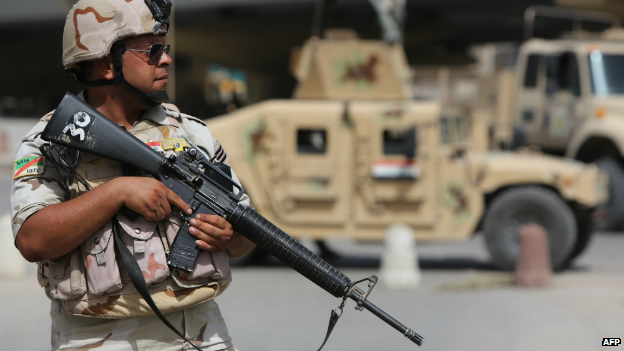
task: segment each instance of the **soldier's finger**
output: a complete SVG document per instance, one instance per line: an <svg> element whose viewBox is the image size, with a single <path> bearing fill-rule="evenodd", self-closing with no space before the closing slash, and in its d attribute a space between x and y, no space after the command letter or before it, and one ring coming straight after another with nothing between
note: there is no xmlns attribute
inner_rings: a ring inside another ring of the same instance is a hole
<svg viewBox="0 0 624 351"><path fill-rule="evenodd" d="M142 215L149 221L156 221L160 220L158 218L157 209L154 205L154 207L149 207L142 211Z"/></svg>
<svg viewBox="0 0 624 351"><path fill-rule="evenodd" d="M154 214L155 221L159 221L163 220L166 216L164 209L161 207L157 207L152 210Z"/></svg>
<svg viewBox="0 0 624 351"><path fill-rule="evenodd" d="M162 201L160 205L160 206L164 212L165 216L169 215L171 211L171 207L168 201Z"/></svg>
<svg viewBox="0 0 624 351"><path fill-rule="evenodd" d="M204 222L209 223L214 226L220 229L225 229L232 225L223 218L217 215L197 214L196 218Z"/></svg>
<svg viewBox="0 0 624 351"><path fill-rule="evenodd" d="M222 251L225 249L220 249L220 248L214 245L209 244L201 240L197 240L196 243L197 246L202 249L208 251L213 251L215 252Z"/></svg>
<svg viewBox="0 0 624 351"><path fill-rule="evenodd" d="M202 232L196 229L193 231L189 230L189 232L200 240L206 243L214 246L218 246L222 244L221 240L208 234Z"/></svg>
<svg viewBox="0 0 624 351"><path fill-rule="evenodd" d="M170 189L165 187L166 191L167 201L175 206L187 214L192 214L192 210L190 206L185 202L174 192Z"/></svg>
<svg viewBox="0 0 624 351"><path fill-rule="evenodd" d="M190 223L192 227L189 229L194 229L202 232L208 235L216 235L220 229L210 224L197 219L191 219ZM192 232L196 232L191 230L190 230Z"/></svg>

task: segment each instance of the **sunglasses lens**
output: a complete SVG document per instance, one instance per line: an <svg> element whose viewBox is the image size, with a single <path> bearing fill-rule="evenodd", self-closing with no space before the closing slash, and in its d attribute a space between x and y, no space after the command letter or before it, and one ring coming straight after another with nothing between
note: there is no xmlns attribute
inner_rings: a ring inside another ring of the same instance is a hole
<svg viewBox="0 0 624 351"><path fill-rule="evenodd" d="M150 47L149 54L149 60L150 64L157 64L160 60L163 54L164 50L164 46L161 44L154 44Z"/></svg>

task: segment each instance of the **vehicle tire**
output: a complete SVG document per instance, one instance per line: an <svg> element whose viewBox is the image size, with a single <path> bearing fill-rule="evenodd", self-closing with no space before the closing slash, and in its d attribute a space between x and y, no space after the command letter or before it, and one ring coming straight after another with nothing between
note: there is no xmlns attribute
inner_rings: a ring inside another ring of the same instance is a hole
<svg viewBox="0 0 624 351"><path fill-rule="evenodd" d="M484 231L486 244L495 265L506 270L514 270L520 249L519 240L519 230L523 224L536 223L544 227L548 234L550 256L553 269L557 270L562 268L567 262L575 246L577 235L577 225L575 217L570 207L553 191L537 186L520 186L503 191L494 198L488 207L484 222Z"/></svg>
<svg viewBox="0 0 624 351"><path fill-rule="evenodd" d="M598 207L599 219L597 227L604 230L613 231L621 230L624 220L624 170L618 162L612 158L604 157L597 160L595 163L599 168L607 172L609 177L609 182L608 189L609 197L608 201L602 204Z"/></svg>
<svg viewBox="0 0 624 351"><path fill-rule="evenodd" d="M587 209L578 211L576 216L577 220L577 239L575 243L574 247L567 260L566 265L567 265L577 257L584 252L588 245L594 231L594 224L593 220L594 210Z"/></svg>

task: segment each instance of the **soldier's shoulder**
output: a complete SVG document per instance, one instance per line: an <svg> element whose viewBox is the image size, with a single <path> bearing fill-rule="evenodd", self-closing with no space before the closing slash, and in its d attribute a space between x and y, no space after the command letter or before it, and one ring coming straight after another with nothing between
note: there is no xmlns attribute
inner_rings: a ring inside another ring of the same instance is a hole
<svg viewBox="0 0 624 351"><path fill-rule="evenodd" d="M54 110L45 115L30 129L22 139L22 142L33 141L41 134L54 113Z"/></svg>
<svg viewBox="0 0 624 351"><path fill-rule="evenodd" d="M198 118L193 116L182 113L181 114L182 118L183 118L189 121L200 124L204 126L208 126L207 125L205 122Z"/></svg>
<svg viewBox="0 0 624 351"><path fill-rule="evenodd" d="M191 122L200 124L206 126L205 122L198 118L184 113L181 113L178 107L173 104L167 103L163 103L162 105L164 109L167 116L176 118L177 119L184 123L183 119Z"/></svg>

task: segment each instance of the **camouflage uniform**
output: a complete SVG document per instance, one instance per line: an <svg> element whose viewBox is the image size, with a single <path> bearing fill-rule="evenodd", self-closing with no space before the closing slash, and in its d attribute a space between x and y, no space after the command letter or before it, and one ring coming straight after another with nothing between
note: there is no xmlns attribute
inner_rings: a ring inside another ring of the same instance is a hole
<svg viewBox="0 0 624 351"><path fill-rule="evenodd" d="M52 302L52 350L152 350L185 350L184 342L163 324L153 313L131 283L121 259L116 257L109 221L74 251L58 259L39 263L38 279ZM170 270L166 262L166 255L181 222L172 214L160 222L150 222L141 217L131 221L120 213L117 217L125 234L122 240L134 255L142 270L153 299L169 320L192 341L206 350L225 350L233 347L218 306L212 299L226 289L231 279L227 253L202 251L192 274L175 269ZM39 136L52 114L48 114L27 134L17 152L11 198L13 232L15 237L28 217L44 207L74 198L87 191L83 185L52 166L44 160L39 148L44 142ZM227 163L227 157L219 142L215 139L202 121L181 113L172 105L164 104L147 110L130 132L147 144L166 155L179 152L190 143L196 145L213 161ZM123 174L123 166L114 161L81 152L75 169L93 188ZM65 158L70 164L76 155L73 150L67 150ZM61 146L55 146L52 155L59 162ZM240 203L249 207L249 199L245 194Z"/></svg>

